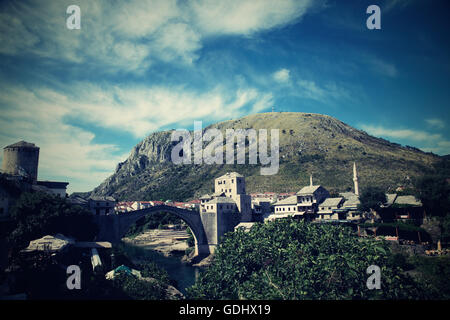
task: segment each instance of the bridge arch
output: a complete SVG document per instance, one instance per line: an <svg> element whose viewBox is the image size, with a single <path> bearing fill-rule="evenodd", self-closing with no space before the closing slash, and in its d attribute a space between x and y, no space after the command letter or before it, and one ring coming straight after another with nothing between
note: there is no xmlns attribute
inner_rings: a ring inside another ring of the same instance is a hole
<svg viewBox="0 0 450 320"><path fill-rule="evenodd" d="M190 228L194 237L195 243L195 255L204 254L210 254L210 249L208 243L206 234L198 211L183 209L171 206L163 205L159 205L143 209L116 215L117 219L115 230L115 240L118 241L124 236L131 226L143 217L159 212L168 212L182 219Z"/></svg>

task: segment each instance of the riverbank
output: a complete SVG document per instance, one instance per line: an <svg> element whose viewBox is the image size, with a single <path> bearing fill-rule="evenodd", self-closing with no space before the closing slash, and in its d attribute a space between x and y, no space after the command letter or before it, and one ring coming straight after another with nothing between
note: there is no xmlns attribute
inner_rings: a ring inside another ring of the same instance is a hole
<svg viewBox="0 0 450 320"><path fill-rule="evenodd" d="M186 289L194 284L196 278L201 269L189 263L183 262L180 255L170 254L172 255L165 255L160 252L146 246L142 241L141 246L135 245L129 242L122 241L120 245L121 248L125 253L128 259L135 265L151 262L156 264L163 269L167 271L170 278L175 281L174 286L184 295L186 295Z"/></svg>
<svg viewBox="0 0 450 320"><path fill-rule="evenodd" d="M186 240L190 237L186 230L181 229L152 229L144 232L133 237L127 237L122 239L125 243L145 249L157 251L167 257L175 255L183 255L188 247Z"/></svg>

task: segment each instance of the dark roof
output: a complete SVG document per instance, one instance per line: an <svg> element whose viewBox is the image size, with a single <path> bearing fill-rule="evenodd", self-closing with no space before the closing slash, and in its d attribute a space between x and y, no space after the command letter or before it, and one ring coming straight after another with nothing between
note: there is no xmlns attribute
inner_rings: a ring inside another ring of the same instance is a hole
<svg viewBox="0 0 450 320"><path fill-rule="evenodd" d="M68 182L64 182L46 181L37 181L36 184L42 186L44 186L51 189L59 189L66 188L69 183Z"/></svg>
<svg viewBox="0 0 450 320"><path fill-rule="evenodd" d="M34 143L30 143L25 141L19 141L19 142L9 145L5 147L4 148L4 149L7 148L22 147L27 148L31 148L40 149Z"/></svg>

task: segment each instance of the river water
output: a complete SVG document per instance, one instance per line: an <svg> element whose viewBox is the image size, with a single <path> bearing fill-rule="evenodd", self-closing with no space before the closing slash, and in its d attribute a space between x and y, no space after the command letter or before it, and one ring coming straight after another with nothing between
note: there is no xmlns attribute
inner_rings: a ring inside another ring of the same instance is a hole
<svg viewBox="0 0 450 320"><path fill-rule="evenodd" d="M196 277L200 273L200 268L188 264L181 261L182 256L171 256L167 257L156 251L149 249L122 242L123 248L131 260L138 260L144 262L153 262L168 272L170 278L176 281L176 288L184 294L186 294L186 289L194 284Z"/></svg>

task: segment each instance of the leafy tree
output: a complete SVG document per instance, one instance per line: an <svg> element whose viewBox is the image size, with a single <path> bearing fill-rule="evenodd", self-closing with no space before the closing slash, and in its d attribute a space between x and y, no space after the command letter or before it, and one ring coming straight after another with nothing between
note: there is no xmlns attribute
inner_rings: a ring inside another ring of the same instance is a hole
<svg viewBox="0 0 450 320"><path fill-rule="evenodd" d="M376 187L369 187L364 190L359 198L360 200L360 204L358 207L359 210L366 212L371 210L377 211L380 207L380 205L385 204L387 200L385 192L381 189Z"/></svg>
<svg viewBox="0 0 450 320"><path fill-rule="evenodd" d="M420 199L425 209L430 215L442 217L446 215L450 212L450 187L445 177L433 175L428 175L421 178L416 182L416 186L417 192L416 197Z"/></svg>
<svg viewBox="0 0 450 320"><path fill-rule="evenodd" d="M188 226L186 230L186 231L188 234L189 235L187 240L186 241L186 242L189 248L190 247L194 247L195 243L195 240L192 232L190 228Z"/></svg>
<svg viewBox="0 0 450 320"><path fill-rule="evenodd" d="M14 228L7 239L14 249L19 250L27 246L30 241L46 235L59 233L73 237L79 240L92 240L97 233L97 228L92 219L92 214L87 210L81 207L72 205L66 202L66 200L46 193L39 192L35 193L23 193L11 210L11 217L13 220Z"/></svg>
<svg viewBox="0 0 450 320"><path fill-rule="evenodd" d="M124 295L130 299L135 300L158 300L165 299L166 295L166 291L164 287L158 282L152 282L139 279L132 275L130 275L123 273L121 273L113 279L113 287L122 291Z"/></svg>
<svg viewBox="0 0 450 320"><path fill-rule="evenodd" d="M188 289L188 298L201 299L407 299L424 297L419 285L408 276L404 275L401 268L393 264L388 243L374 240L360 240L350 228L338 225L320 224L313 224L291 219L280 219L273 222L255 225L248 233L241 230L227 234L222 243L216 251L214 260L207 270L201 274L194 285ZM381 267L381 290L369 290L365 284L369 276L366 271L371 264Z"/></svg>

